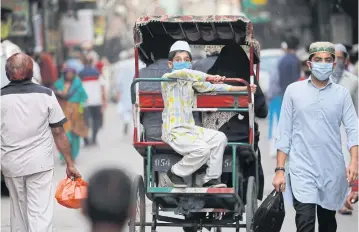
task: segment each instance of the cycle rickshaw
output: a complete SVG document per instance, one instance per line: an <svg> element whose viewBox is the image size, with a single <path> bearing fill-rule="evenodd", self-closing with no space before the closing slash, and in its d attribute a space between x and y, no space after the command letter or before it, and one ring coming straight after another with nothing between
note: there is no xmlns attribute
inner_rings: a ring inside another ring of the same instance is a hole
<svg viewBox="0 0 359 232"><path fill-rule="evenodd" d="M254 158L257 162L254 146L254 96L250 90L249 83L237 77L228 79L224 82L240 82L247 87L247 91L239 92L208 94L198 94L194 103L193 111L249 112L249 143L229 142L228 147L232 149L231 154L225 154L223 162L223 173L232 173L232 186L227 188L208 188L198 187L176 188L159 186L159 180L158 173L164 173L182 157L173 151L169 152L170 147L163 142L146 141L141 134L140 127L140 113L151 112L161 112L164 108L161 92L139 92L138 82L147 82L172 81L172 80L158 77L148 78L139 78L139 59L147 62L151 60L151 50L155 46L162 46L178 40L185 40L192 45L224 45L235 43L249 47L250 69L250 82L254 83L254 59L258 61L256 65L256 73L257 79L259 74L259 45L253 36L253 25L247 18L239 16L145 16L137 20L134 29L135 51L135 71L136 75L131 87L134 121L134 133L133 144L136 149L144 158L144 178L140 175L135 178L133 190L136 195L133 199L137 211L131 215L129 224L130 232L137 231L145 232L145 227L151 227L152 232L155 232L157 227L196 227L200 229L209 227L214 228L234 228L238 232L242 227L251 232L251 222L257 206L258 170L256 176L250 176L247 181L247 192L243 193L243 177L241 173L241 161L236 151L238 147L246 147L250 149ZM195 212L210 212L216 216L216 220L206 218L196 221L169 217L160 214L165 211L174 211L178 204L177 200L182 197L191 197L204 200L204 206ZM152 203L152 222L146 222L146 196ZM225 219L221 218L224 212L234 212L233 218ZM241 224L243 213L246 213L246 224ZM242 202L246 199L246 205Z"/></svg>

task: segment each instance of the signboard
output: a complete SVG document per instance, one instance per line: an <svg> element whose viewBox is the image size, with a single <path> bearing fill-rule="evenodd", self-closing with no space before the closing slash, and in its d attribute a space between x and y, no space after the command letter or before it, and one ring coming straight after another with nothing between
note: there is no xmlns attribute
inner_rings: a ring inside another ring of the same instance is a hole
<svg viewBox="0 0 359 232"><path fill-rule="evenodd" d="M268 0L243 0L242 3L242 10L253 23L262 23L269 22L270 20L270 15L266 8L266 7L268 4Z"/></svg>
<svg viewBox="0 0 359 232"><path fill-rule="evenodd" d="M40 49L43 50L43 39L42 18L40 14L33 16L33 23L34 31L35 47Z"/></svg>
<svg viewBox="0 0 359 232"><path fill-rule="evenodd" d="M29 1L17 0L12 0L8 1L1 1L2 7L10 8L13 12L11 18L11 23L9 35L12 36L24 36L29 34L31 30L30 29L29 8Z"/></svg>
<svg viewBox="0 0 359 232"><path fill-rule="evenodd" d="M55 52L57 48L61 41L60 38L60 32L56 30L47 30L46 32L47 44L46 42L47 47L46 50L51 52Z"/></svg>
<svg viewBox="0 0 359 232"><path fill-rule="evenodd" d="M68 45L77 45L81 44L85 42L93 42L94 33L93 22L93 11L91 10L82 10L78 11L78 19L73 18L75 17L63 16L62 21L62 25L63 39L65 44Z"/></svg>
<svg viewBox="0 0 359 232"><path fill-rule="evenodd" d="M268 0L251 0L252 3L256 5L266 5L268 2Z"/></svg>
<svg viewBox="0 0 359 232"><path fill-rule="evenodd" d="M94 41L93 45L99 46L103 45L105 39L106 21L106 16L103 14L99 12L95 12L93 16L93 23Z"/></svg>

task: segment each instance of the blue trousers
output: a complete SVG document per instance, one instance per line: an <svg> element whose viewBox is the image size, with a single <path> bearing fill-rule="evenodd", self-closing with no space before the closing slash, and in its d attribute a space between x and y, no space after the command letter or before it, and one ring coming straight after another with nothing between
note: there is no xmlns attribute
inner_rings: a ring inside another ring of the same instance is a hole
<svg viewBox="0 0 359 232"><path fill-rule="evenodd" d="M269 120L268 135L268 139L271 140L273 136L273 126L275 118L276 116L276 122L278 123L280 115L281 108L283 97L281 96L276 96L270 101L269 106Z"/></svg>

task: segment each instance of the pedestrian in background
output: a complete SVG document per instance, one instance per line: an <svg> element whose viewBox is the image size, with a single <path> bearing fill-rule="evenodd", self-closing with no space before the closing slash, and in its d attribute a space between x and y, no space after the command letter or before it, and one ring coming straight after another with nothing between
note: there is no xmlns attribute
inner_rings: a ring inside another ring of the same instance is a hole
<svg viewBox="0 0 359 232"><path fill-rule="evenodd" d="M343 44L336 44L335 47L336 61L336 65L332 76L332 80L336 83L348 89L349 92L353 101L356 110L358 113L358 77L350 72L346 70L347 65L350 61L349 60L349 54L346 48Z"/></svg>
<svg viewBox="0 0 359 232"><path fill-rule="evenodd" d="M97 172L90 178L88 188L88 196L84 203L83 212L86 217L90 220L92 232L116 232L127 231L124 228L127 224L130 214L134 209L131 204L133 196L136 196L136 193L132 193L132 181L125 172L119 169L111 168L104 169Z"/></svg>
<svg viewBox="0 0 359 232"><path fill-rule="evenodd" d="M332 80L336 83L346 88L349 92L353 101L354 106L358 113L358 97L357 93L358 87L358 77L346 70L347 67L350 62L349 59L349 54L346 48L343 44L336 44L335 47L336 61L336 65L332 76ZM353 211L349 209L344 205L342 209L339 210L339 213L345 215L351 215ZM344 151L345 154L348 151Z"/></svg>
<svg viewBox="0 0 359 232"><path fill-rule="evenodd" d="M54 163L53 153L55 144L63 155L67 165L66 173L69 178L77 178L81 177L73 163L70 146L63 127L66 122L65 116L52 90L36 84L31 81L33 74L33 62L30 57L22 53L16 53L6 60L6 74L11 83L1 89L1 170L5 178L5 182L10 194L10 221L11 231L32 232L51 232L54 209L54 193L53 189Z"/></svg>
<svg viewBox="0 0 359 232"><path fill-rule="evenodd" d="M274 143L273 134L275 134L276 129L280 116L281 109L283 98L284 93L288 85L292 84L300 79L301 69L301 64L296 54L297 48L299 45L299 41L297 37L293 36L289 36L282 44L282 48L285 52L285 54L278 62L277 69L273 69L270 74L271 78L271 82L268 96L269 100L269 117L268 140L272 142L270 142L270 155L275 158L276 151Z"/></svg>
<svg viewBox="0 0 359 232"><path fill-rule="evenodd" d="M72 159L75 160L79 154L80 148L80 137L88 137L88 129L85 122L84 117L83 106L86 101L88 96L85 90L79 77L77 77L75 69L68 68L64 70L64 73L59 80L55 82L54 86L56 95L58 99L68 121L64 126L69 143L70 141L71 149ZM61 160L64 160L64 155L61 151L60 156Z"/></svg>
<svg viewBox="0 0 359 232"><path fill-rule="evenodd" d="M32 58L33 64L33 76L32 81L33 79L34 83L42 85L42 80L41 76L40 67L38 61L39 63L39 54L36 50L36 53L34 49L32 46L29 46L26 50L26 54Z"/></svg>
<svg viewBox="0 0 359 232"><path fill-rule="evenodd" d="M128 134L129 127L132 121L132 113L131 90L131 85L133 81L135 74L134 61L133 57L132 57L125 60L121 60L117 70L115 70L116 79L117 101L118 99L117 106L117 111L124 126L123 134L126 135ZM145 67L140 63L139 68Z"/></svg>
<svg viewBox="0 0 359 232"><path fill-rule="evenodd" d="M86 57L91 60L91 65L92 67L96 67L96 65L100 60L100 58L98 54L94 49L92 43L88 42L85 43L81 45L83 46L81 46L84 57Z"/></svg>
<svg viewBox="0 0 359 232"><path fill-rule="evenodd" d="M64 65L64 68L68 68L75 69L76 73L79 73L84 68L84 64L83 63L84 57L82 53L78 51L74 50L75 51L70 51L69 57L66 61Z"/></svg>
<svg viewBox="0 0 359 232"><path fill-rule="evenodd" d="M83 84L85 90L88 96L88 98L85 104L84 112L87 126L92 129L92 135L91 140L87 137L84 138L85 146L97 144L97 134L103 123L103 114L105 107L106 109L107 102L105 94L105 89L104 82L101 77L100 73L97 68L92 66L93 61L90 57L86 57L84 61L84 69L78 74Z"/></svg>
<svg viewBox="0 0 359 232"><path fill-rule="evenodd" d="M288 180L288 186L292 191L296 216L295 220L298 232L315 232L316 213L319 221L319 232L337 232L337 226L335 214L344 204L348 191L348 182L351 183L358 178L358 121L354 106L347 89L335 83L330 79L335 65L335 48L333 44L328 42L317 42L310 45L308 65L313 72L308 80L300 81L289 85L284 95L276 140L277 154L277 166L275 170L276 174L273 183L277 192L286 190L286 180ZM348 139L347 145L351 155L351 160L347 170L342 152L340 126L342 122L345 126ZM285 176L285 162L288 156L288 174Z"/></svg>
<svg viewBox="0 0 359 232"><path fill-rule="evenodd" d="M58 69L56 64L54 58L53 54L50 53L45 51L41 51L39 54L40 69L42 80L42 85L49 88L53 88L54 83L58 80Z"/></svg>

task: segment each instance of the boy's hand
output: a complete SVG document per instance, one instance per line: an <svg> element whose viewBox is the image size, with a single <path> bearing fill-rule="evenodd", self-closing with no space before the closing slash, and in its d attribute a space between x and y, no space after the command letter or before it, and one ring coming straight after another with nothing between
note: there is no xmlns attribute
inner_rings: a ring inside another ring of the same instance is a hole
<svg viewBox="0 0 359 232"><path fill-rule="evenodd" d="M210 75L208 74L206 78L206 81L208 81L216 83L223 83L223 82L226 78L226 77L218 75Z"/></svg>
<svg viewBox="0 0 359 232"><path fill-rule="evenodd" d="M252 84L250 85L251 91L252 93L256 93L256 88L258 87L254 84Z"/></svg>

